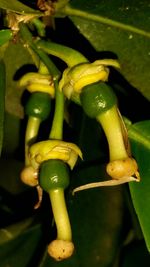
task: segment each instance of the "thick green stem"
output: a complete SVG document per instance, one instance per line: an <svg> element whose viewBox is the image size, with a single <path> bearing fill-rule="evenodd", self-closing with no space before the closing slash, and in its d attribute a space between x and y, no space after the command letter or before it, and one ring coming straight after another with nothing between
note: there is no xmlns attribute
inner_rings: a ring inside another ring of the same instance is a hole
<svg viewBox="0 0 150 267"><path fill-rule="evenodd" d="M61 93L58 87L58 83L56 80L55 85L55 111L52 126L49 137L51 139L57 139L61 140L63 136L63 127L64 111L64 96L62 92Z"/></svg>
<svg viewBox="0 0 150 267"><path fill-rule="evenodd" d="M58 44L51 42L41 40L37 42L38 49L39 48L41 49L45 52L49 54L57 57L64 61L69 67L73 67L73 66L81 63L88 62L88 60L79 52L69 47L68 47Z"/></svg>
<svg viewBox="0 0 150 267"><path fill-rule="evenodd" d="M105 112L101 114L97 117L97 119L100 123L106 135L109 147L110 161L127 158L128 156L125 146L123 138L122 129L119 116L118 115L117 106L113 106L112 108Z"/></svg>
<svg viewBox="0 0 150 267"><path fill-rule="evenodd" d="M34 117L30 116L28 119L26 131L25 138L25 164L27 167L30 163L29 160L29 156L28 151L31 144L33 144L36 139L36 138L38 134L39 128L41 121L39 118Z"/></svg>
<svg viewBox="0 0 150 267"><path fill-rule="evenodd" d="M50 189L49 194L51 202L53 212L56 225L57 229L57 239L61 240L70 241L72 240L72 233L69 218L66 205L64 194L64 190L60 188L59 189L51 190Z"/></svg>

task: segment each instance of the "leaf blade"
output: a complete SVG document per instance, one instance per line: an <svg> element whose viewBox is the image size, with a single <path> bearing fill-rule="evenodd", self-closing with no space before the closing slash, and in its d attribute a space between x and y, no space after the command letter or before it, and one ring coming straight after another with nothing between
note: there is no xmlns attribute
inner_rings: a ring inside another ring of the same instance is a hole
<svg viewBox="0 0 150 267"><path fill-rule="evenodd" d="M25 15L26 14L31 14L39 16L43 15L42 14L42 13L27 6L20 2L16 0L10 1L5 0L1 0L0 3L0 8L4 9L5 10L14 12Z"/></svg>
<svg viewBox="0 0 150 267"><path fill-rule="evenodd" d="M139 3L131 3L127 0L125 6L123 6L123 2L119 1L110 1L109 6L105 0L105 2L96 0L89 3L88 4L83 1L77 1L71 1L69 8L67 6L64 10L69 17L73 22L83 36L87 39L97 52L110 52L114 54L119 61L121 66L121 73L130 84L143 94L143 96L150 100L150 91L149 87L150 83L150 78L148 69L150 68L150 62L149 58L150 54L150 31L149 5L146 0ZM128 7L127 11L125 7Z"/></svg>
<svg viewBox="0 0 150 267"><path fill-rule="evenodd" d="M149 194L150 182L150 166L149 162L150 156L150 121L145 121L134 124L129 130L129 134L131 141L132 149L134 157L135 156L138 163L141 177L141 182L136 184L134 183L129 185L131 195L133 202L134 207L138 216L141 227L146 243L148 251L150 251L150 231L149 227L150 223L150 218L149 214L150 206L150 198ZM139 137L139 133L141 133L141 138ZM145 142L145 141L147 135L147 142ZM135 133L136 130L136 135Z"/></svg>
<svg viewBox="0 0 150 267"><path fill-rule="evenodd" d="M0 30L0 46L4 45L6 43L12 39L12 34L11 30L7 29L2 29L4 30Z"/></svg>
<svg viewBox="0 0 150 267"><path fill-rule="evenodd" d="M85 0L82 1L78 0L76 1L74 0L70 2L70 10L71 8L73 12L78 10L83 11L86 13L86 17L88 20L88 15L90 15L91 20L93 15L93 20L97 21L102 22L111 26L112 24L116 25L116 26L120 24L120 27L124 28L129 26L129 29L134 31L134 28L138 30L138 29L142 30L146 33L147 32L149 37L150 37L149 26L149 14L150 8L149 3L147 0L139 2L132 2L128 0L124 3L122 1L118 0L112 0L109 4L105 1L100 1L96 0L88 2ZM78 15L84 16L84 14L78 13ZM66 7L67 11L68 7Z"/></svg>

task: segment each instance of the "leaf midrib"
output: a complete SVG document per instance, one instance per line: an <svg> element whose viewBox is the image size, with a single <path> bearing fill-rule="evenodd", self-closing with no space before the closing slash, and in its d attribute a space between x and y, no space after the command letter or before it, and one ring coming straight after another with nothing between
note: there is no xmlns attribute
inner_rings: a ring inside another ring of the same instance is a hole
<svg viewBox="0 0 150 267"><path fill-rule="evenodd" d="M148 32L146 31L133 26L116 21L102 16L89 13L87 11L83 11L78 9L73 8L69 5L67 5L60 11L65 15L70 16L74 16L83 18L87 20L91 20L92 21L102 23L111 26L121 29L125 31L127 31L138 34L139 35L146 36L144 37L150 38L150 32Z"/></svg>
<svg viewBox="0 0 150 267"><path fill-rule="evenodd" d="M128 133L129 137L130 138L140 143L146 147L146 148L150 149L150 139L146 138L148 137L142 133L141 132L141 131L134 126L130 129L129 129Z"/></svg>

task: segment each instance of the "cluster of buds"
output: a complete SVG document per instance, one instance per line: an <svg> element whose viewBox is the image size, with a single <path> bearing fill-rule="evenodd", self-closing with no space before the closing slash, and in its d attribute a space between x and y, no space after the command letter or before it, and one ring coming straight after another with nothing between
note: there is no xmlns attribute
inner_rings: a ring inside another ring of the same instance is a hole
<svg viewBox="0 0 150 267"><path fill-rule="evenodd" d="M109 149L109 161L106 165L106 172L110 178L109 180L83 185L74 189L73 193L82 190L102 186L111 186L133 181L140 182L140 176L138 170L138 166L131 154L127 131L117 105L117 99L112 89L108 83L109 67L120 68L119 63L115 60L108 59L100 60L91 63L86 60L83 55L72 49L60 46L56 44L50 43L50 48L46 46L45 50L53 55L60 57L68 64L68 68L64 71L56 89L52 76L47 72L26 74L20 81L20 87L26 87L31 93L32 98L27 105L26 109L26 113L29 117L29 121L27 126L25 142L25 167L21 173L21 178L24 183L37 188L39 201L35 206L36 209L41 205L43 189L49 194L50 199L57 230L57 239L51 242L48 247L48 251L51 256L57 260L61 260L71 256L74 250L74 246L72 240L72 233L64 195L64 191L69 185L68 165L72 171L79 156L82 160L82 153L79 147L75 144L66 142L62 140L62 127L65 97L81 105L86 115L97 120L102 127L107 138ZM50 99L55 97L56 106L50 138L45 141L35 142L38 133L40 122L49 116ZM38 48L42 47L42 43L40 43ZM67 56L72 52L72 57Z"/></svg>

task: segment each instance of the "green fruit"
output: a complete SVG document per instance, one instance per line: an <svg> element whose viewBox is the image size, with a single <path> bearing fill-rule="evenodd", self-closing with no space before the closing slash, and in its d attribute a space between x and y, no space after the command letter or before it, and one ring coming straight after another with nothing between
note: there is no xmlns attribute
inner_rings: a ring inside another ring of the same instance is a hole
<svg viewBox="0 0 150 267"><path fill-rule="evenodd" d="M44 190L48 192L51 190L54 190L59 188L64 189L69 186L69 173L67 165L63 161L55 159L50 159L50 160L43 162L41 166L39 179L39 183L40 185L43 189Z"/></svg>
<svg viewBox="0 0 150 267"><path fill-rule="evenodd" d="M49 114L50 114L51 106L51 99L49 94L47 93L39 92L36 92L32 93L25 107L25 113L29 116L35 117L41 119L42 121L48 118Z"/></svg>
<svg viewBox="0 0 150 267"><path fill-rule="evenodd" d="M93 118L95 118L102 113L105 112L115 105L117 101L116 97L111 87L107 84L103 82L96 82L98 83L91 84L84 87L80 95L81 104L85 113L90 117Z"/></svg>

